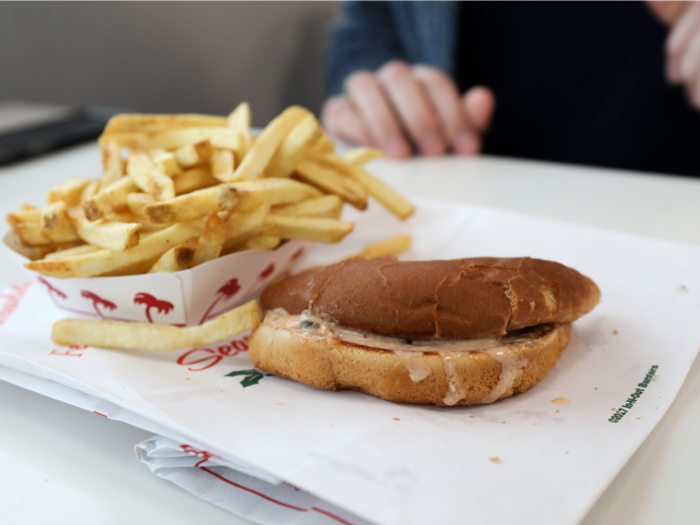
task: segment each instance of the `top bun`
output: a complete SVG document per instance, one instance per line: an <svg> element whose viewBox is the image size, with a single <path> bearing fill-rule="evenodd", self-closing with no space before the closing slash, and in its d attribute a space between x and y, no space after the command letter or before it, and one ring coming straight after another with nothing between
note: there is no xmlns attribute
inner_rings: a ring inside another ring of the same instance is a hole
<svg viewBox="0 0 700 525"><path fill-rule="evenodd" d="M503 335L508 331L542 324L571 322L590 311L600 300L600 291L595 282L576 271L556 262L526 258L480 258L411 262L351 259L329 266L315 268L272 284L263 291L260 301L264 309L282 308L291 314L300 314L305 311L333 321L345 327L390 336L437 337L443 339L461 339Z"/></svg>

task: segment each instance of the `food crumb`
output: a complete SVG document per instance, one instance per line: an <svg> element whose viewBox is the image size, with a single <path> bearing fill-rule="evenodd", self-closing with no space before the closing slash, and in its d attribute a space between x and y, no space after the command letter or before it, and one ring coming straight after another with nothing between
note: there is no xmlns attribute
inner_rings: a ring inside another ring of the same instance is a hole
<svg viewBox="0 0 700 525"><path fill-rule="evenodd" d="M614 407L609 410L614 411L616 410Z"/></svg>
<svg viewBox="0 0 700 525"><path fill-rule="evenodd" d="M597 390L599 388L595 387L594 390Z"/></svg>
<svg viewBox="0 0 700 525"><path fill-rule="evenodd" d="M676 290L681 291L687 291L687 287L684 285L682 284L676 288L678 289Z"/></svg>
<svg viewBox="0 0 700 525"><path fill-rule="evenodd" d="M655 374L652 378L652 381L657 381L657 377Z"/></svg>
<svg viewBox="0 0 700 525"><path fill-rule="evenodd" d="M495 457L491 457L489 458L491 462L495 463L499 463L500 462L500 458L497 456Z"/></svg>
<svg viewBox="0 0 700 525"><path fill-rule="evenodd" d="M638 417L635 419L639 420L642 418Z"/></svg>
<svg viewBox="0 0 700 525"><path fill-rule="evenodd" d="M473 414L471 417L470 415L470 418L474 418Z"/></svg>
<svg viewBox="0 0 700 525"><path fill-rule="evenodd" d="M185 378L188 380L190 380L190 378L188 377Z"/></svg>
<svg viewBox="0 0 700 525"><path fill-rule="evenodd" d="M221 389L221 393L224 393L223 389L222 391Z"/></svg>
<svg viewBox="0 0 700 525"><path fill-rule="evenodd" d="M556 412L557 413L561 412L557 409Z"/></svg>
<svg viewBox="0 0 700 525"><path fill-rule="evenodd" d="M568 455L570 453L568 451L564 451L566 452L564 453Z"/></svg>
<svg viewBox="0 0 700 525"><path fill-rule="evenodd" d="M276 403L278 405L282 405L282 403L278 403L280 402Z"/></svg>
<svg viewBox="0 0 700 525"><path fill-rule="evenodd" d="M556 398L551 401L553 404L560 405L566 405L570 403L570 399L562 397L558 397L560 398Z"/></svg>
<svg viewBox="0 0 700 525"><path fill-rule="evenodd" d="M397 421L401 420L397 417L394 417L393 420Z"/></svg>
<svg viewBox="0 0 700 525"><path fill-rule="evenodd" d="M612 333L615 335L618 335L618 333L617 329L614 329Z"/></svg>
<svg viewBox="0 0 700 525"><path fill-rule="evenodd" d="M502 420L502 424L505 424L507 422L503 421Z"/></svg>
<svg viewBox="0 0 700 525"><path fill-rule="evenodd" d="M531 424L534 426L536 426L536 423Z"/></svg>

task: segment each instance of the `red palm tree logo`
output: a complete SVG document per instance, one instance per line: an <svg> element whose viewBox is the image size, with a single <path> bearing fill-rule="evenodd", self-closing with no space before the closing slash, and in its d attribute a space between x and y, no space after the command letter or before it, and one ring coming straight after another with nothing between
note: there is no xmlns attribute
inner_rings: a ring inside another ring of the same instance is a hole
<svg viewBox="0 0 700 525"><path fill-rule="evenodd" d="M260 278L264 279L270 276L273 272L275 268L275 267L274 263L271 263L266 269L261 272L260 277Z"/></svg>
<svg viewBox="0 0 700 525"><path fill-rule="evenodd" d="M40 276L36 278L48 288L49 294L54 294L60 298L65 300L66 298L67 300L67 295L54 287L47 281L41 277Z"/></svg>
<svg viewBox="0 0 700 525"><path fill-rule="evenodd" d="M291 260L295 260L299 258L303 253L304 251L304 247L301 247L292 255Z"/></svg>
<svg viewBox="0 0 700 525"><path fill-rule="evenodd" d="M220 300L224 298L227 300L234 296L241 288L236 277L226 282L217 292L217 297L208 309L202 318L200 324L204 323L208 318L209 315L214 307Z"/></svg>
<svg viewBox="0 0 700 525"><path fill-rule="evenodd" d="M112 310L117 308L116 304L113 303L100 297L94 293L86 290L81 291L81 296L93 302L93 307L96 312L100 318L105 319L105 317L98 307L100 305L107 309Z"/></svg>
<svg viewBox="0 0 700 525"><path fill-rule="evenodd" d="M153 323L150 313L151 308L156 308L158 313L164 313L167 315L174 307L172 303L158 299L152 295L147 293L138 293L134 298L134 303L146 305L146 316L150 324Z"/></svg>

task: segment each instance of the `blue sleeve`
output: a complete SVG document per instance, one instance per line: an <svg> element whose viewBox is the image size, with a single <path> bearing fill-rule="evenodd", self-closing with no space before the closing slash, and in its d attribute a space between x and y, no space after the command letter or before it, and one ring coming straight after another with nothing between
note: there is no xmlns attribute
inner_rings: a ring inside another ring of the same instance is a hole
<svg viewBox="0 0 700 525"><path fill-rule="evenodd" d="M340 17L331 26L330 45L327 57L327 90L329 95L336 95L342 92L344 79L354 71L361 69L375 70L388 61L394 59L406 59L392 12L391 2L377 1L368 2L358 1L342 2Z"/></svg>

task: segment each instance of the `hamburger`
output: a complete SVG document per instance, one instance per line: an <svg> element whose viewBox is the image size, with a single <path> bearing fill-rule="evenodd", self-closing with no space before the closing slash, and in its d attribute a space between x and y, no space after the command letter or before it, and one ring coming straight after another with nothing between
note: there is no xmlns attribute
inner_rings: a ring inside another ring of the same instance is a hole
<svg viewBox="0 0 700 525"><path fill-rule="evenodd" d="M525 391L540 382L553 367L570 341L573 321L592 310L600 299L600 290L591 279L557 262L527 258L480 258L410 262L352 259L328 266L315 268L273 283L264 290L259 300L267 315L249 338L250 359L264 371L327 390L353 389L396 402L446 406L488 403Z"/></svg>

